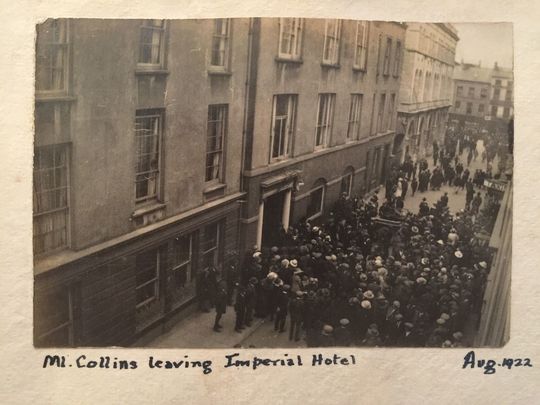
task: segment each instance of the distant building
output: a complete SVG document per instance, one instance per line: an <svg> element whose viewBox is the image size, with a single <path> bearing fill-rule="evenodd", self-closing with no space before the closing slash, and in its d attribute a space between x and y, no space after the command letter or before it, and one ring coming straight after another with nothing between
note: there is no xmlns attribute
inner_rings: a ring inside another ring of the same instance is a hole
<svg viewBox="0 0 540 405"><path fill-rule="evenodd" d="M455 65L454 78L453 104L450 113L450 120L453 127L463 133L485 131L506 133L510 119L513 115L513 74L510 69L502 68L495 64L494 68L481 67L480 63L476 65L463 62Z"/></svg>
<svg viewBox="0 0 540 405"><path fill-rule="evenodd" d="M408 23L405 45L405 52L402 73L402 84L399 95L398 122L394 147L394 153L401 162L407 154L414 158L419 158L431 155L434 142L442 143L444 136L449 109L451 104L452 80L456 45L459 39L456 30L451 24L435 23Z"/></svg>
<svg viewBox="0 0 540 405"><path fill-rule="evenodd" d="M490 115L491 125L490 127L493 132L506 133L510 121L514 114L513 106L514 102L513 69L500 67L495 63L491 76L491 86L492 88L490 104Z"/></svg>
<svg viewBox="0 0 540 405"><path fill-rule="evenodd" d="M49 20L38 26L36 72L34 186L34 341L36 346L91 346L128 345L146 333L168 325L196 299L199 275L212 266L226 279L229 264L248 247L272 245L281 226L305 217L316 222L342 193L361 194L383 183L394 139L405 28L404 24L338 20L253 18L204 20Z"/></svg>

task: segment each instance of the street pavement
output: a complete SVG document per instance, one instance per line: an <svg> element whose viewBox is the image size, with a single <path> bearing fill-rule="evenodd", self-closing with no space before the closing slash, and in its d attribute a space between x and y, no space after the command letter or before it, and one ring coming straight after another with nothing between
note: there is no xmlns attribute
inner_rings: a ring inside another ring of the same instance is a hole
<svg viewBox="0 0 540 405"><path fill-rule="evenodd" d="M224 328L219 334L212 330L215 315L214 311L208 313L194 312L174 325L170 330L146 344L147 347L166 348L231 348L237 346L248 347L271 348L305 347L306 343L303 338L297 342L288 340L288 328L284 333L274 332L273 323L268 319L263 320L255 318L251 327L244 329L240 334L234 331L235 314L233 306L229 306L221 322ZM456 195L454 187L443 186L438 192L430 190L423 193L416 193L413 197L410 186L405 201L405 208L413 213L417 213L423 197L432 205L446 192L448 192L450 212L454 213L464 208L465 204L465 190L460 190ZM469 169L472 177L476 169L486 169L486 164L481 162L481 154L484 148L481 140L477 146L479 153L477 160L471 162ZM472 343L474 337L476 318L470 320L469 324L464 332L467 343ZM381 204L384 200L384 188L382 186L378 196ZM466 165L466 154L464 153L459 159ZM433 160L429 159L430 170L433 170ZM492 167L497 168L497 160ZM285 326L289 327L289 318Z"/></svg>
<svg viewBox="0 0 540 405"><path fill-rule="evenodd" d="M450 200L448 205L451 213L456 213L465 208L465 203L466 191L461 189L456 193L456 188L445 185L441 186L440 190L436 191L429 189L425 192L421 193L417 191L413 197L410 185L404 202L404 208L413 213L418 213L421 201L425 197L430 205L430 207L442 197L446 191ZM483 141L479 141L477 145L478 155L477 159L472 161L469 167L466 164L466 155L465 151L460 157L460 161L464 164L464 169L468 168L470 172L470 178L473 178L475 171L478 169L486 170L486 162L482 163L481 159L481 155L484 149ZM378 197L380 205L385 201L385 189L383 185L379 192ZM433 171L433 159L428 158L429 170ZM492 165L493 169L497 168L498 160L496 158ZM480 190L476 190L481 192L483 200L484 192Z"/></svg>
<svg viewBox="0 0 540 405"><path fill-rule="evenodd" d="M262 324L262 320L255 318L251 327L245 329L240 333L234 332L235 320L235 313L233 306L228 306L226 312L219 323L224 327L220 333L212 331L215 317L215 310L207 313L197 311L189 315L174 325L171 330L143 345L147 347L162 348L232 348L240 344Z"/></svg>

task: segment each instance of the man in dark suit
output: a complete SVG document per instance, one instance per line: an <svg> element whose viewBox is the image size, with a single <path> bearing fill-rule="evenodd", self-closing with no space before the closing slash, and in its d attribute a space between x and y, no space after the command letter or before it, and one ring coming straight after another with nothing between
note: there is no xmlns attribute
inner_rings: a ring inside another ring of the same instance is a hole
<svg viewBox="0 0 540 405"><path fill-rule="evenodd" d="M221 332L222 326L218 323L221 319L222 315L226 313L227 299L227 293L226 286L225 282L222 281L218 283L217 292L215 298L215 303L216 313L214 325L213 330L216 332Z"/></svg>
<svg viewBox="0 0 540 405"><path fill-rule="evenodd" d="M301 291L296 291L296 295L294 299L290 300L289 305L290 321L289 340L299 341L302 323L304 316L305 304L303 298L304 293Z"/></svg>
<svg viewBox="0 0 540 405"><path fill-rule="evenodd" d="M349 329L349 320L345 318L340 320L340 326L334 330L334 334L335 342L336 346L342 346L347 347L352 344L352 337L351 333Z"/></svg>
<svg viewBox="0 0 540 405"><path fill-rule="evenodd" d="M285 331L285 324L288 311L289 300L288 296L290 289L290 285L283 285L277 295L276 310L276 316L274 326L274 330L281 333Z"/></svg>

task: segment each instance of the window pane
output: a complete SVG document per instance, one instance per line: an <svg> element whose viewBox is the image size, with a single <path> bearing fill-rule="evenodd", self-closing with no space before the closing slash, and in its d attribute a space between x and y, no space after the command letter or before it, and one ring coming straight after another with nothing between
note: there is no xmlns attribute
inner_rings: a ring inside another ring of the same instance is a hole
<svg viewBox="0 0 540 405"><path fill-rule="evenodd" d="M312 191L310 195L310 199L308 204L307 215L309 217L311 217L321 212L322 204L323 192L323 188L319 188L313 191Z"/></svg>
<svg viewBox="0 0 540 405"><path fill-rule="evenodd" d="M226 136L227 126L227 119L228 105L210 105L208 112L207 135L207 145L206 166L205 181L217 180L221 180L223 145Z"/></svg>
<svg viewBox="0 0 540 405"><path fill-rule="evenodd" d="M135 122L136 151L135 168L136 173L135 178L136 199L140 201L157 197L159 178L160 146L160 139L161 115L146 115L142 112L139 112Z"/></svg>
<svg viewBox="0 0 540 405"><path fill-rule="evenodd" d="M140 46L139 63L157 65L161 64L161 59L164 21L162 20L144 20L140 29Z"/></svg>
<svg viewBox="0 0 540 405"><path fill-rule="evenodd" d="M139 305L152 300L157 299L158 289L158 249L153 249L146 252L136 255L136 304Z"/></svg>
<svg viewBox="0 0 540 405"><path fill-rule="evenodd" d="M226 68L228 55L229 41L229 19L216 19L215 21L214 32L212 40L211 65Z"/></svg>
<svg viewBox="0 0 540 405"><path fill-rule="evenodd" d="M36 74L36 90L49 91L56 90L58 91L65 90L65 76L67 65L67 28L66 21L62 20L49 20L44 23L39 25L37 29Z"/></svg>
<svg viewBox="0 0 540 405"><path fill-rule="evenodd" d="M33 207L34 219L33 223L34 241L34 253L38 254L53 250L67 245L68 186L68 173L66 153L66 147L62 145L56 145L36 149L34 161Z"/></svg>

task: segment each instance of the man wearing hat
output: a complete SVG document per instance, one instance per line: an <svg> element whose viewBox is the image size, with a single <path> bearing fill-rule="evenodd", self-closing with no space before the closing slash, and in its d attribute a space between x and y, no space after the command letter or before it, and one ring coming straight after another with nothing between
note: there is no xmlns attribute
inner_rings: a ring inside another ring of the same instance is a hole
<svg viewBox="0 0 540 405"><path fill-rule="evenodd" d="M352 341L352 336L349 327L350 322L348 318L344 318L339 321L340 326L334 330L334 334L335 342L336 346L340 346L347 347L351 345Z"/></svg>
<svg viewBox="0 0 540 405"><path fill-rule="evenodd" d="M246 288L246 307L244 324L250 328L253 317L253 314L256 302L256 290L258 283L258 279L255 277L251 277L248 281Z"/></svg>
<svg viewBox="0 0 540 405"><path fill-rule="evenodd" d="M335 340L333 334L334 328L330 325L324 325L318 340L318 346L323 347L334 347L335 345Z"/></svg>
<svg viewBox="0 0 540 405"><path fill-rule="evenodd" d="M218 285L215 302L216 315L215 318L213 329L216 332L221 332L222 327L219 323L222 317L222 315L226 313L227 302L227 298L226 283L223 281L219 281Z"/></svg>
<svg viewBox="0 0 540 405"><path fill-rule="evenodd" d="M290 300L289 304L290 324L289 336L289 340L293 341L293 336L295 341L299 341L302 324L304 318L304 314L305 304L303 298L304 293L301 291L296 291L294 298Z"/></svg>
<svg viewBox="0 0 540 405"><path fill-rule="evenodd" d="M288 312L289 300L288 296L290 289L289 285L285 284L280 288L278 288L277 299L276 312L276 316L274 326L274 330L281 333L285 332L285 324Z"/></svg>
<svg viewBox="0 0 540 405"><path fill-rule="evenodd" d="M283 280L284 284L286 284L291 285L292 281L293 272L294 270L290 266L290 261L286 259L281 260L281 265L279 271L279 277Z"/></svg>

